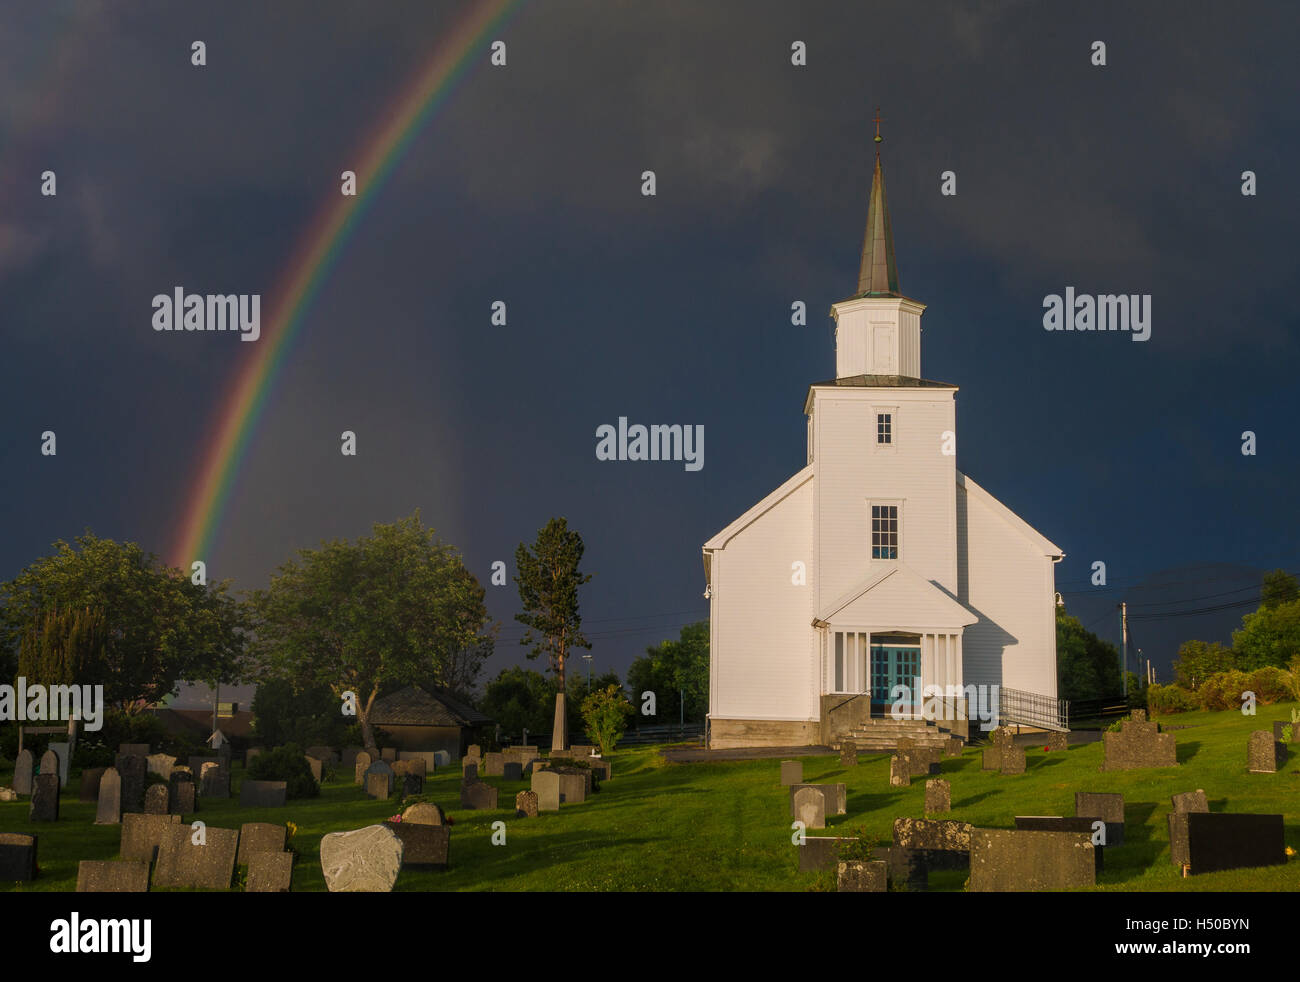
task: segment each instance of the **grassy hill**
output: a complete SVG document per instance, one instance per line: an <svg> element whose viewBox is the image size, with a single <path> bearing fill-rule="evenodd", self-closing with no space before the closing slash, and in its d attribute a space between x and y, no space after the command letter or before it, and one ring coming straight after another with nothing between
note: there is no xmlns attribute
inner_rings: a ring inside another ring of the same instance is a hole
<svg viewBox="0 0 1300 982"><path fill-rule="evenodd" d="M453 767L426 780L425 790L452 817L451 869L443 873L403 871L398 891L451 890L681 891L834 889L832 873L798 873L787 801L776 760L685 764L667 764L655 748L639 748L613 755L614 779L589 801L532 819L514 818L513 795L529 785L491 777L505 808L494 812L459 811L459 770ZM978 749L942 762L942 775L952 782L953 818L985 827L1012 828L1014 815L1072 815L1075 790L1121 792L1126 800L1126 844L1108 848L1097 890L1173 890L1279 891L1300 889L1300 856L1283 867L1230 871L1185 878L1170 864L1166 820L1172 793L1204 788L1212 811L1284 813L1287 845L1300 852L1300 754L1293 755L1279 774L1248 774L1245 767L1247 735L1289 715L1296 703L1261 707L1258 716L1201 712L1159 718L1166 728L1177 727L1179 768L1101 773L1101 743L1051 753L1030 747L1026 774L1006 777L981 771ZM342 773L313 800L291 802L282 809L240 809L236 795L243 768L234 768L235 797L228 801L204 801L195 817L217 827L237 827L244 822L295 822L298 857L293 886L296 891L324 890L318 850L322 835L379 822L397 812L397 802L372 802ZM0 803L0 832L38 832L41 876L30 884L0 884L0 890L73 891L79 859L115 859L120 828L93 825L95 805L77 802L76 778L61 800L61 820L52 826L28 823L28 802ZM887 843L896 816L922 817L924 779L902 790L889 787L887 756L862 757L857 768L841 768L837 757L804 758L805 782L848 784L848 815L829 817L826 835L862 835ZM931 874L932 889L961 889L965 874ZM491 824L506 821L507 845L493 847ZM11 783L12 766L0 774L0 784Z"/></svg>

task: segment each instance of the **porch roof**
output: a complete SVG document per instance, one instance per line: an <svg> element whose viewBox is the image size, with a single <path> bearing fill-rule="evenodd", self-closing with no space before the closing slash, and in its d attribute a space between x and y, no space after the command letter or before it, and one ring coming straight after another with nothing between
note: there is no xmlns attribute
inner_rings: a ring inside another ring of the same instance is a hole
<svg viewBox="0 0 1300 982"><path fill-rule="evenodd" d="M843 625L847 627L869 625L891 630L960 633L964 627L977 623L979 618L937 585L903 564L899 563L873 574L818 612L813 626Z"/></svg>

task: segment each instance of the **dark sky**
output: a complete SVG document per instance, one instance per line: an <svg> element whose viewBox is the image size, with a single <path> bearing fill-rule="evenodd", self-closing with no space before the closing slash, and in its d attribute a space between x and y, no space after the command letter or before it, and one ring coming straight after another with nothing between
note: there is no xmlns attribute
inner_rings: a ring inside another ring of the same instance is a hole
<svg viewBox="0 0 1300 982"><path fill-rule="evenodd" d="M1117 601L1135 603L1135 643L1162 665L1185 637L1226 637L1248 606L1171 619L1166 612L1250 600L1261 568L1297 569L1295 396L1297 251L1296 10L1280 4L941 4L616 2L525 2L503 30L508 66L489 67L487 50L415 141L354 233L293 346L208 561L210 575L257 587L296 550L419 510L482 579L553 515L564 515L587 541L585 609L596 669L623 669L644 648L706 613L700 544L804 464L806 386L835 374L829 306L854 290L873 150L870 116L882 106L884 164L903 292L925 303L922 373L958 385L958 465L1067 552L1057 584L1086 623L1118 640ZM265 306L311 220L392 102L445 36L458 4L274 2L7 5L0 18L0 471L4 476L0 576L7 577L85 527L169 556L202 439L249 345L227 335L158 334L150 328L152 296L172 291L262 293ZM1042 298L1065 290L1152 295L1152 339L1043 331ZM618 420L705 426L705 466L596 460L595 429ZM504 637L490 671L520 660L514 587L488 589ZM358 432L358 457L338 453L341 430ZM58 197L38 194L44 169L57 171ZM1093 561L1107 563L1108 589L1089 586ZM39 454L44 429L58 432L58 457ZM808 303L808 327L789 324L792 301ZM189 65L194 39L207 42L207 67ZM490 326L489 306L508 303L508 326ZM808 66L790 66L793 41L807 42ZM943 170L957 172L958 195L939 194ZM639 194L645 169L657 172L658 196ZM1246 169L1258 173L1258 196L1239 193ZM1257 433L1258 455L1241 455L1241 432ZM1107 66L1090 65L1093 41L1107 43Z"/></svg>

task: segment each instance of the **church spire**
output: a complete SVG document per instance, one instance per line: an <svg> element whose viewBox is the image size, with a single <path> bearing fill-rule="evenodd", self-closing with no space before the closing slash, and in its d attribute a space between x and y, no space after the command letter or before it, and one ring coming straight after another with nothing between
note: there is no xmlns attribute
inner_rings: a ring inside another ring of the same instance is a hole
<svg viewBox="0 0 1300 982"><path fill-rule="evenodd" d="M901 297L891 226L887 207L883 172L880 159L879 146L883 139L879 130L881 119L878 106L874 119L876 130L874 141L877 145L866 227L862 252L857 296L876 296Z"/></svg>

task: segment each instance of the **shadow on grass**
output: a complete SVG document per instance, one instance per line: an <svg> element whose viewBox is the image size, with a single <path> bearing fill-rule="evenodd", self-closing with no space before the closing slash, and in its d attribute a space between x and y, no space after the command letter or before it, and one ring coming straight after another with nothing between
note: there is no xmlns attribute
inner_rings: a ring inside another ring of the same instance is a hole
<svg viewBox="0 0 1300 982"><path fill-rule="evenodd" d="M1184 764L1193 758L1199 751L1201 744L1199 741L1178 741L1176 748L1176 759L1179 764Z"/></svg>
<svg viewBox="0 0 1300 982"><path fill-rule="evenodd" d="M987 799L995 796L1001 793L1000 790L992 790L951 802L953 810L968 808L975 805Z"/></svg>

